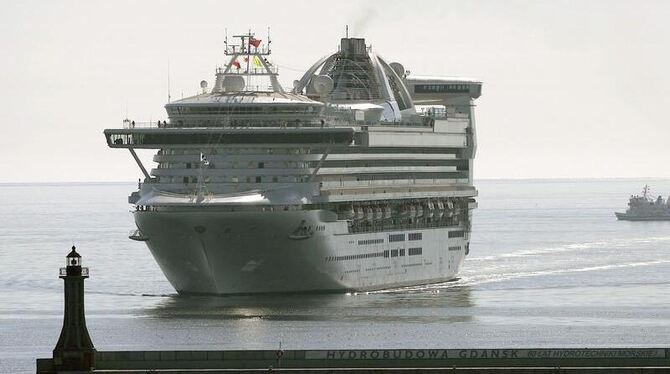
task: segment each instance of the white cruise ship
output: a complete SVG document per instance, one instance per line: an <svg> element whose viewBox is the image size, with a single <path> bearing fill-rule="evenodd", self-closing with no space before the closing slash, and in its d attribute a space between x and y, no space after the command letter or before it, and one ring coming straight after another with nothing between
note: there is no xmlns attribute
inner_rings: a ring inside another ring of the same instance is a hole
<svg viewBox="0 0 670 374"><path fill-rule="evenodd" d="M474 101L481 93L481 82L472 79L413 75L398 63L389 63L358 38L342 38L337 52L317 60L289 90L279 86L277 68L269 61L270 39L259 40L251 32L233 37L238 43L226 42L227 65L216 70L216 80L211 90L203 80L201 94L166 104L168 120L149 125L125 121L123 128L104 130L108 147L128 149L145 177L138 190L129 196L137 228L129 238L144 241L170 283L181 294L239 294L285 292L336 292L375 290L448 281L455 279L469 251L471 215L477 193L471 180L476 147ZM156 168L148 171L136 155L135 149L156 149Z"/></svg>

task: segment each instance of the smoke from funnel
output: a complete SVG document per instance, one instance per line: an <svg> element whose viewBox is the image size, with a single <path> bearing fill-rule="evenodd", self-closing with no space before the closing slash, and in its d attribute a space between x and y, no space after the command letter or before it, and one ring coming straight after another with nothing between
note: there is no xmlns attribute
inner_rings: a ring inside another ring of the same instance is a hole
<svg viewBox="0 0 670 374"><path fill-rule="evenodd" d="M365 32L367 28L372 22L376 13L374 9L370 7L362 9L357 13L350 29L350 36L356 36L363 37Z"/></svg>

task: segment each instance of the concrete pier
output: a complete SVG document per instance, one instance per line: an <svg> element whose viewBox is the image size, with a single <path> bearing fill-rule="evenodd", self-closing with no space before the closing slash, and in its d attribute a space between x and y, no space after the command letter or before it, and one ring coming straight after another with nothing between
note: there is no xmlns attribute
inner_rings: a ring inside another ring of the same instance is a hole
<svg viewBox="0 0 670 374"><path fill-rule="evenodd" d="M297 372L345 372L418 373L444 371L448 372L525 373L615 373L670 373L670 348L646 348L560 349L421 349L373 350L329 350L249 351L245 350L235 351L97 351L94 372L109 373L166 372L180 372L199 373L276 371ZM51 373L50 359L37 361L37 373Z"/></svg>
<svg viewBox="0 0 670 374"><path fill-rule="evenodd" d="M65 281L65 311L63 328L52 358L36 360L36 373L247 373L275 371L297 373L506 373L670 373L670 348L592 348L574 349L568 348L544 349L403 349L329 350L285 350L137 351L96 351L86 329L84 310L84 281L88 276L88 268L81 268L81 256L73 249L67 257L67 267L61 269L60 275Z"/></svg>

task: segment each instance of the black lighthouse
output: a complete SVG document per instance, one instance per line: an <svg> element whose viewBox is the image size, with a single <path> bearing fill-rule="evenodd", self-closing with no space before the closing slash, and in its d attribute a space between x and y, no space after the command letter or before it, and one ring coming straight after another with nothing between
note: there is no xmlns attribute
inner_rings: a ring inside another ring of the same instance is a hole
<svg viewBox="0 0 670 374"><path fill-rule="evenodd" d="M53 351L53 358L54 368L58 370L65 370L88 371L94 367L95 349L87 330L84 311L84 280L89 276L88 268L81 268L81 257L73 246L71 251L66 258L66 267L60 269L60 278L64 280L64 320L59 339Z"/></svg>

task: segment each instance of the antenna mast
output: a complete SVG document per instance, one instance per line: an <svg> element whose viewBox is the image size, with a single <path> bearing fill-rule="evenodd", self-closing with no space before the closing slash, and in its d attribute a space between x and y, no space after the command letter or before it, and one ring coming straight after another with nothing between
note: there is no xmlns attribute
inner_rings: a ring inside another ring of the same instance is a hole
<svg viewBox="0 0 670 374"><path fill-rule="evenodd" d="M168 103L172 102L171 101L171 97L170 82L170 61L168 57L167 66L167 83L168 99Z"/></svg>

